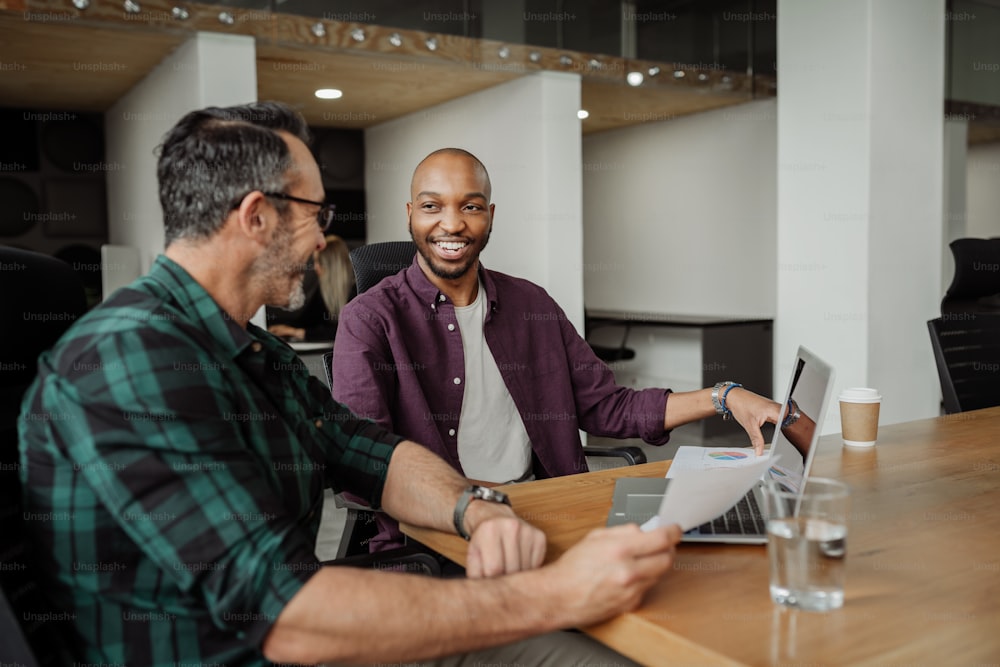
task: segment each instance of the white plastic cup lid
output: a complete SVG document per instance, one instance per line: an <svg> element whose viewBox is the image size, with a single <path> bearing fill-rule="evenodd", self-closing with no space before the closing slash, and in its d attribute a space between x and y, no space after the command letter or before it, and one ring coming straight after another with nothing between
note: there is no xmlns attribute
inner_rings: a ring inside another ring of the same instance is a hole
<svg viewBox="0 0 1000 667"><path fill-rule="evenodd" d="M871 403L880 402L882 398L877 389L871 388L847 388L842 391L839 397L839 401L858 403Z"/></svg>

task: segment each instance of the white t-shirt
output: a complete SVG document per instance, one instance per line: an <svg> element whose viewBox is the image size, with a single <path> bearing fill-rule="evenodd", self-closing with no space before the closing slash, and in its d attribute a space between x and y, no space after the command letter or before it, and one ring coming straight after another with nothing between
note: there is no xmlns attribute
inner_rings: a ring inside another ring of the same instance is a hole
<svg viewBox="0 0 1000 667"><path fill-rule="evenodd" d="M495 360L486 343L483 331L486 312L485 288L480 281L477 298L469 306L455 307L456 318L459 326L464 350L465 380L463 399L458 431L458 454L465 475L475 480L502 483L530 478L532 457L531 443L517 409L500 373Z"/></svg>

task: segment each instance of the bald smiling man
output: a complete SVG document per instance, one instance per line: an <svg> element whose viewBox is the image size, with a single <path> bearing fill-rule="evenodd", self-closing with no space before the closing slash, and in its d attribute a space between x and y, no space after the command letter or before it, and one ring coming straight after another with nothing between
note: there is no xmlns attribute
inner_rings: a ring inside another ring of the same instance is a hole
<svg viewBox="0 0 1000 667"><path fill-rule="evenodd" d="M759 427L778 418L780 406L731 382L688 393L656 388L637 390L616 385L612 371L599 360L546 290L528 281L484 268L480 258L492 234L495 209L488 170L478 158L463 149L445 148L432 152L417 165L411 183L411 200L405 204L409 231L417 250L413 265L355 298L343 310L333 358L333 395L356 413L431 449L464 475L481 484L495 485L586 472L587 466L578 430L605 437L640 438L653 446L667 443L671 428L717 414L733 417L745 428L751 445L760 453L765 442ZM393 519L379 514L379 534L369 544L373 552L400 545L403 539Z"/></svg>

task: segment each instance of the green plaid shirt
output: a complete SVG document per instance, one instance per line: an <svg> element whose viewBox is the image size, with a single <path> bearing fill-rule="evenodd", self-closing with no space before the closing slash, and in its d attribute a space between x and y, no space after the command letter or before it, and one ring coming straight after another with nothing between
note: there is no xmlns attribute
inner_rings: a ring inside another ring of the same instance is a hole
<svg viewBox="0 0 1000 667"><path fill-rule="evenodd" d="M60 617L69 618L76 632L73 649L79 662L118 665L267 665L259 647L281 610L319 567L314 551L325 487L351 490L378 507L392 450L401 439L349 413L305 367L290 348L259 328L238 326L182 267L161 255L150 272L78 321L50 352L39 358L39 376L26 394L19 423L25 524L38 556L36 567L42 588Z"/></svg>

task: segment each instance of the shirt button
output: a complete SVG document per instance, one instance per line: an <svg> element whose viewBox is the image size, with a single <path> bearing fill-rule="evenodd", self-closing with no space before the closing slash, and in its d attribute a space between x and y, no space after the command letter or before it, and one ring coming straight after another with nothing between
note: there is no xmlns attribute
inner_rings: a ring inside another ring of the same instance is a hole
<svg viewBox="0 0 1000 667"><path fill-rule="evenodd" d="M461 384L461 378L457 377L453 379L453 381L455 385L457 385Z"/></svg>
<svg viewBox="0 0 1000 667"><path fill-rule="evenodd" d="M316 428L321 428L323 425L323 421L322 419L319 419L315 420L314 424Z"/></svg>
<svg viewBox="0 0 1000 667"><path fill-rule="evenodd" d="M455 327L455 326L453 323L449 323L447 328L448 328L449 331L454 331Z"/></svg>
<svg viewBox="0 0 1000 667"><path fill-rule="evenodd" d="M259 342L254 342L251 344L251 348L253 352L260 352L262 348L262 344Z"/></svg>
<svg viewBox="0 0 1000 667"><path fill-rule="evenodd" d="M449 429L448 433L450 437L451 436L455 436L456 431L454 430L456 429Z"/></svg>
<svg viewBox="0 0 1000 667"><path fill-rule="evenodd" d="M442 295L439 295L438 299L440 302L444 302L446 299L445 295L441 294Z"/></svg>

